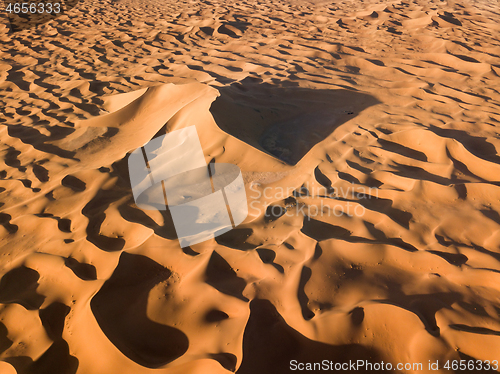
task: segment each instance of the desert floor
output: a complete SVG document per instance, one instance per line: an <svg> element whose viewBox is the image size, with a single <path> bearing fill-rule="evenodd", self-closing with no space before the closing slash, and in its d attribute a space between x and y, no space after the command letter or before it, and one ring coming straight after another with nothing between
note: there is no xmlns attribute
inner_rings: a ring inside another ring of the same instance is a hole
<svg viewBox="0 0 500 374"><path fill-rule="evenodd" d="M313 1L136 1L84 0L58 18L26 30L11 32L5 16L0 27L0 360L0 373L108 374L197 373L277 374L294 372L289 361L343 363L358 359L374 363L423 363L423 369L391 370L408 373L450 373L445 362L469 360L500 360L500 4L495 0ZM251 209L247 220L228 234L181 249L168 211L140 210L133 200L127 163L128 154L157 136L195 124L207 162L233 163L241 168ZM429 370L428 362L439 362L439 370Z"/></svg>

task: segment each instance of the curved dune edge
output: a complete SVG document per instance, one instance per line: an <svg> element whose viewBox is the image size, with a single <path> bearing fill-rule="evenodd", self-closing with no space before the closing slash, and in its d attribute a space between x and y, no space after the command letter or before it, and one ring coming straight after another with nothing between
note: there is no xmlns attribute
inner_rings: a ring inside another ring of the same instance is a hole
<svg viewBox="0 0 500 374"><path fill-rule="evenodd" d="M289 362L368 360L372 362L418 362L496 358L500 348L500 161L499 154L500 86L498 16L487 1L413 1L393 2L339 2L236 3L171 3L83 2L68 15L35 29L12 34L0 26L0 40L10 47L1 53L0 96L5 114L0 120L0 361L0 372L82 374L107 373L289 373ZM127 154L156 135L195 124L207 161L234 163L242 170L252 208L248 220L227 235L181 250L168 214L136 209L128 179Z"/></svg>

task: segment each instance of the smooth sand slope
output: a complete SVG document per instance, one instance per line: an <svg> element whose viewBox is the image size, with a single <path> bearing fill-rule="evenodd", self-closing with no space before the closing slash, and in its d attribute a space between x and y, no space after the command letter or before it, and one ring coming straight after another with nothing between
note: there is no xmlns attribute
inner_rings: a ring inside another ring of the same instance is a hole
<svg viewBox="0 0 500 374"><path fill-rule="evenodd" d="M497 1L261 1L105 1L83 1L68 13L44 25L12 33L4 21L0 39L0 373L59 374L227 373L254 374L290 373L290 359L300 362L366 360L372 362L421 363L426 373L429 360L500 360L500 8ZM195 124L207 162L231 162L241 168L250 205L248 219L235 230L203 243L180 249L169 212L139 210L133 200L126 155L155 137ZM431 373L450 373L444 367Z"/></svg>

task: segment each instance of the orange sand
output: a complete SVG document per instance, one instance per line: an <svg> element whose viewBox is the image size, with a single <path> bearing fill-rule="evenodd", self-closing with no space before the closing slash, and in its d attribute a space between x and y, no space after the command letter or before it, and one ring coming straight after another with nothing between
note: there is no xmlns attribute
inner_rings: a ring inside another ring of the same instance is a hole
<svg viewBox="0 0 500 374"><path fill-rule="evenodd" d="M500 13L497 0L438 0L378 1L167 1L83 1L65 15L32 29L9 34L7 25L0 26L0 108L0 373L109 374L167 373L172 374L270 374L290 373L290 359L302 362L365 360L372 362L423 363L424 371L400 371L407 373L450 373L445 369L428 371L428 360L500 360ZM168 212L142 211L135 206L128 176L127 154L156 136L195 124L207 161L234 163L241 168L252 208L246 221L236 229L214 239L181 250Z"/></svg>

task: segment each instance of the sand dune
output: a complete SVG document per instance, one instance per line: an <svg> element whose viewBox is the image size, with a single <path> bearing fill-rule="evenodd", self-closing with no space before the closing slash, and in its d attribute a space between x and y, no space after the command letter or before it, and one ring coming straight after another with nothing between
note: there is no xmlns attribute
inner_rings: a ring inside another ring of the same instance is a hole
<svg viewBox="0 0 500 374"><path fill-rule="evenodd" d="M290 361L305 362L364 360L371 362L423 363L424 370L391 370L406 373L450 373L443 366L446 360L500 360L500 34L498 1L350 1L206 1L104 0L97 2L83 0L46 24L13 32L5 16L0 27L0 373L112 374L117 373L290 373ZM234 163L242 170L250 211L242 225L212 240L181 249L169 211L140 210L134 203L127 164L128 154L154 138L194 124L207 162ZM441 362L439 370L429 371L428 360Z"/></svg>

